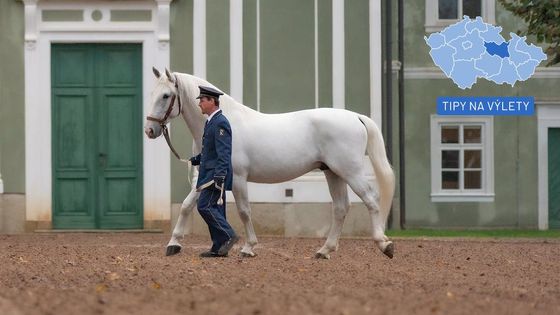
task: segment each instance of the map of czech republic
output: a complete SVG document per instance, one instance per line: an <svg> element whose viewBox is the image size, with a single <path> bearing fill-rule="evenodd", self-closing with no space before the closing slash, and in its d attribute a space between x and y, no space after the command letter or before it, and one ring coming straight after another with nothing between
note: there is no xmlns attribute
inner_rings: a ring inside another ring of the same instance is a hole
<svg viewBox="0 0 560 315"><path fill-rule="evenodd" d="M542 49L532 44L528 45L525 37L520 37L514 33L510 33L511 38L508 42L501 36L502 27L496 26L483 22L481 16L474 19L464 16L463 20L429 36L424 38L430 49L430 55L437 66L462 89L471 88L476 82L478 78L484 78L499 84L507 83L513 87L517 81L525 81L533 75L537 66L547 58Z"/></svg>

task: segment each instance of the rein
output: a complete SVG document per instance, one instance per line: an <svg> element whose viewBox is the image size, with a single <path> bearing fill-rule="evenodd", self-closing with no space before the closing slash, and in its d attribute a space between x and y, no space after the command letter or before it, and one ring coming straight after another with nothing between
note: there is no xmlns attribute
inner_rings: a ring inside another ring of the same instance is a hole
<svg viewBox="0 0 560 315"><path fill-rule="evenodd" d="M170 149L177 159L185 163L187 163L188 167L188 175L189 173L188 179L190 184L190 175L192 166L189 160L186 160L181 158L172 144L167 126L167 121L173 109L176 98L177 100L179 112L179 116L182 112L182 106L180 98L178 95L179 90L177 77L175 77L175 86L177 91L177 95L173 94L168 108L163 118L160 119L155 117L149 116L146 117L147 120L156 122L160 124L165 139Z"/></svg>

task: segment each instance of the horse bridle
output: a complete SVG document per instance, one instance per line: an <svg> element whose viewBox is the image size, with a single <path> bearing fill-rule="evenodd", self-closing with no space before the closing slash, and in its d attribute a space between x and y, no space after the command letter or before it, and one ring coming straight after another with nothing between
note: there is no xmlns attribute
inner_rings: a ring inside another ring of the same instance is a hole
<svg viewBox="0 0 560 315"><path fill-rule="evenodd" d="M179 155L172 145L171 142L167 126L167 121L173 109L176 98L177 100L179 112L179 116L182 112L182 106L180 98L178 95L179 91L178 82L177 78L175 76L175 86L177 93L172 95L170 103L168 108L163 118L158 118L151 116L146 117L147 120L157 122L161 127L166 141L169 147L175 156L180 160L184 162L188 163L188 161L181 159Z"/></svg>

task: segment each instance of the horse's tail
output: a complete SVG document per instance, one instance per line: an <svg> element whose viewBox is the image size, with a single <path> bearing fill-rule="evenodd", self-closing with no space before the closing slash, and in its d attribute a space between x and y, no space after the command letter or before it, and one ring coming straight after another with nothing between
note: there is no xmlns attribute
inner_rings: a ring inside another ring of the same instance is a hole
<svg viewBox="0 0 560 315"><path fill-rule="evenodd" d="M393 170L387 158L384 141L380 130L373 120L366 116L360 114L359 118L366 128L368 137L367 146L367 152L369 157L372 162L379 188L379 204L384 224L386 224L393 198L395 183L395 178Z"/></svg>

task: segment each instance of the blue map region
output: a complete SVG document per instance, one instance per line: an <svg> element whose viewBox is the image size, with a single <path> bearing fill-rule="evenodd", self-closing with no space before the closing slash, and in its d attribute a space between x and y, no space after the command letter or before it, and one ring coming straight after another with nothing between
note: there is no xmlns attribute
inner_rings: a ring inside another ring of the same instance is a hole
<svg viewBox="0 0 560 315"><path fill-rule="evenodd" d="M492 42L484 42L484 46L486 47L486 51L491 55L496 55L503 58L508 57L510 56L508 50L509 43L507 42L502 43L501 45L497 45L496 43Z"/></svg>
<svg viewBox="0 0 560 315"><path fill-rule="evenodd" d="M490 77L500 72L502 65L502 58L496 55L492 56L487 53L484 53L481 58L475 61L475 67L481 70L486 73L486 76Z"/></svg>
<svg viewBox="0 0 560 315"><path fill-rule="evenodd" d="M474 19L464 16L462 20L449 26L440 32L435 32L424 38L430 49L429 53L435 65L441 69L447 77L451 78L456 85L462 89L472 88L480 77L498 84L509 84L513 87L517 81L524 81L533 76L538 65L547 58L542 48L526 42L526 37L522 37L510 32L511 39L507 40L501 35L502 27L485 23L481 17Z"/></svg>

